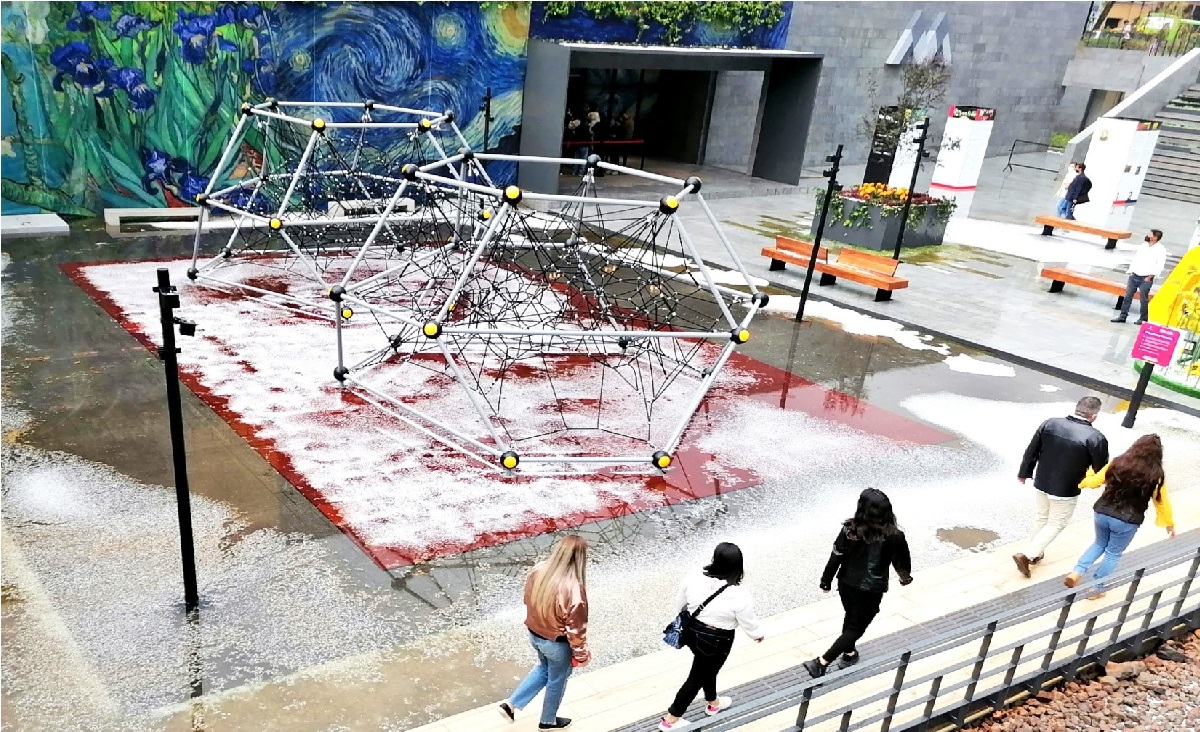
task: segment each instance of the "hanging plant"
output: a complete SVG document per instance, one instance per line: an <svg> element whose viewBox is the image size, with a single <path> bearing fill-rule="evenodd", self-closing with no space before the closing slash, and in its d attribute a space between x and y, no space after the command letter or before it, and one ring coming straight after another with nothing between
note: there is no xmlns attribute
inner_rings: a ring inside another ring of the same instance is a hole
<svg viewBox="0 0 1200 732"><path fill-rule="evenodd" d="M662 28L664 42L677 43L700 22L735 29L744 35L763 27L772 27L781 21L785 13L783 1L729 1L625 2L614 0L571 1L560 0L544 3L544 19L567 17L577 8L598 20L610 18L633 23L637 29L637 41L652 27Z"/></svg>

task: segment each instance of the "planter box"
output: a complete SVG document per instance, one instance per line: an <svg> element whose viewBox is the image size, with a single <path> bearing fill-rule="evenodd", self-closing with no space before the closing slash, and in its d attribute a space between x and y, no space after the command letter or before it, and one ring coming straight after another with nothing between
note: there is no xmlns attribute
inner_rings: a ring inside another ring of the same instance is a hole
<svg viewBox="0 0 1200 732"><path fill-rule="evenodd" d="M887 217L882 216L883 207L853 199L843 199L843 213L840 220L828 219L824 235L831 239L858 247L881 251L893 251L899 230L901 217L900 210ZM946 222L936 220L936 206L912 207L925 208L925 214L918 225L906 227L902 246L908 248L943 244ZM849 218L850 214L860 206L870 209L870 226L844 226L842 222Z"/></svg>

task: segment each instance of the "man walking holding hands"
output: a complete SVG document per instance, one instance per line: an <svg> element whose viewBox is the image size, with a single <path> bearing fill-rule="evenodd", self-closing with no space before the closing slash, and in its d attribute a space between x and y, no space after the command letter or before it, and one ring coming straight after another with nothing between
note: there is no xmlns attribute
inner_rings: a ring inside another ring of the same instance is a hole
<svg viewBox="0 0 1200 732"><path fill-rule="evenodd" d="M1012 556L1023 577L1031 577L1030 567L1040 561L1046 548L1070 521L1080 492L1079 485L1086 475L1089 467L1098 472L1107 464L1109 457L1108 443L1104 435L1092 426L1101 406L1100 398L1088 396L1079 400L1072 416L1048 419L1038 428L1024 454L1017 478L1023 484L1036 473L1034 484L1037 510L1034 532L1027 541L1026 551Z"/></svg>
<svg viewBox="0 0 1200 732"><path fill-rule="evenodd" d="M1165 248L1160 242L1163 234L1161 230L1153 229L1144 239L1144 243L1138 247L1129 266L1127 284L1120 312L1111 322L1118 323L1126 323L1134 293L1138 292L1140 296L1140 317L1135 324L1140 324L1148 320L1148 302L1150 298L1150 291L1154 278L1160 275L1165 266L1167 253Z"/></svg>

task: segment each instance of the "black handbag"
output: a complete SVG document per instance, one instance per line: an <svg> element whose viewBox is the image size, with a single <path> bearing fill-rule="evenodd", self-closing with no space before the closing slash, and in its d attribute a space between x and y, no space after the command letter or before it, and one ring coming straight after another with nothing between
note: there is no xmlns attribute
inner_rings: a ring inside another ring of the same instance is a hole
<svg viewBox="0 0 1200 732"><path fill-rule="evenodd" d="M726 584L717 590L698 606L695 613L689 613L685 604L678 614L664 630L663 635L664 643L673 648L681 649L688 645L690 625L709 603L730 586Z"/></svg>

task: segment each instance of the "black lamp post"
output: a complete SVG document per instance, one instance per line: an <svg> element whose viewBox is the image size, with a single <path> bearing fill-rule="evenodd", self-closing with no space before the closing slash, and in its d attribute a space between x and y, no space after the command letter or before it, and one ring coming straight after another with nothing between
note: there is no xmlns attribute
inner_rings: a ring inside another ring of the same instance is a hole
<svg viewBox="0 0 1200 732"><path fill-rule="evenodd" d="M823 199L813 243L812 253L808 265L797 313L795 317L796 321L802 321L805 307L810 288L821 243L832 196L843 187L837 181L843 149L843 145L838 145L835 155L827 156L826 161L832 163L831 168L823 171L823 176L829 179L824 199Z"/></svg>
<svg viewBox="0 0 1200 732"><path fill-rule="evenodd" d="M893 258L899 260L904 236L907 225L913 194L921 164L926 154L924 147L927 140L930 121L927 116L918 124L919 136L916 141L917 145L916 157L899 224L899 230L896 241Z"/></svg>
<svg viewBox="0 0 1200 732"><path fill-rule="evenodd" d="M179 296L170 281L169 270L160 267L157 271L157 286L152 289L158 294L163 338L158 354L164 364L178 512L186 611L189 615L197 611L199 606L194 545L183 426L177 355L179 351L175 344L175 325L179 326L180 335L193 336L196 330L196 323L174 316L174 310L180 306Z"/></svg>
<svg viewBox="0 0 1200 732"><path fill-rule="evenodd" d="M490 86L487 86L485 91L479 111L483 113L484 137L483 152L487 153L490 147L490 126L494 119L491 106L493 98Z"/></svg>

